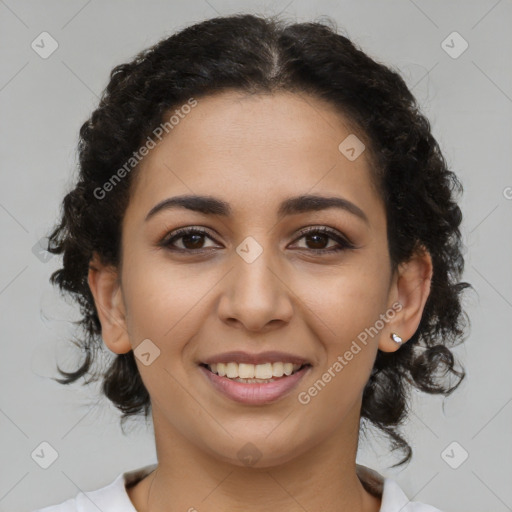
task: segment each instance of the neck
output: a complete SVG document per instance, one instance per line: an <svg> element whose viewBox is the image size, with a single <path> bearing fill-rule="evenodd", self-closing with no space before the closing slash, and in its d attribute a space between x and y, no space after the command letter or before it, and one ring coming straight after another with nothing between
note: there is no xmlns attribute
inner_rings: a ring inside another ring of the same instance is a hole
<svg viewBox="0 0 512 512"><path fill-rule="evenodd" d="M156 445L159 463L157 469L128 491L137 512L173 512L194 511L209 512L224 510L246 512L266 512L270 510L285 510L289 512L349 512L379 512L381 500L366 491L357 475L355 462L357 449L359 422L358 409L346 419L340 430L302 454L279 464L271 464L266 467L242 466L223 461L199 448L162 420L157 409L153 409Z"/></svg>

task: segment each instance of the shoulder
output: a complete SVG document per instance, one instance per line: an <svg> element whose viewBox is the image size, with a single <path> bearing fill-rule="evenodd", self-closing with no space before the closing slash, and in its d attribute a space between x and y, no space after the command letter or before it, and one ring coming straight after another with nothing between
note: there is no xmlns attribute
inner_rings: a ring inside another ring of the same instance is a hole
<svg viewBox="0 0 512 512"><path fill-rule="evenodd" d="M99 509L103 512L136 512L126 490L126 486L131 484L143 475L145 470L147 471L150 467L146 467L141 469L121 473L109 484L99 489L86 492L80 492L74 497L56 505L51 505L32 512L98 512Z"/></svg>
<svg viewBox="0 0 512 512"><path fill-rule="evenodd" d="M357 464L356 467L357 474L366 490L373 495L381 498L381 507L379 512L443 512L439 509L427 504L410 500L397 481L391 478L387 478L374 470L362 465Z"/></svg>
<svg viewBox="0 0 512 512"><path fill-rule="evenodd" d="M76 505L76 499L72 498L65 501L57 505L52 505L42 508L38 509L32 512L78 512Z"/></svg>
<svg viewBox="0 0 512 512"><path fill-rule="evenodd" d="M132 512L133 508L128 508L131 504L125 489L123 480L124 475L120 474L113 482L106 486L96 490L85 492L79 492L75 497L58 504L48 506L32 512L98 512L99 509L103 512L117 512L121 511Z"/></svg>
<svg viewBox="0 0 512 512"><path fill-rule="evenodd" d="M382 498L382 503L380 512L443 512L439 509L427 504L415 501L410 501L408 497L396 481L390 478L385 478L384 483L384 490Z"/></svg>

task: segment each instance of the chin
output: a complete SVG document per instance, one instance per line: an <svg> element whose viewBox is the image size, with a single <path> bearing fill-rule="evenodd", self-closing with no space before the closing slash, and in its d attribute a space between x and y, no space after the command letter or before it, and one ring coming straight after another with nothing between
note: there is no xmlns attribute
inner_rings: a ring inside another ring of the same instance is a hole
<svg viewBox="0 0 512 512"><path fill-rule="evenodd" d="M217 444L215 450L211 450L213 455L224 462L240 467L259 469L270 468L285 464L291 461L302 454L305 451L303 443L301 449L296 445L287 445L278 439L270 440L261 434L238 441L229 440L229 446L225 446L225 450L220 451Z"/></svg>

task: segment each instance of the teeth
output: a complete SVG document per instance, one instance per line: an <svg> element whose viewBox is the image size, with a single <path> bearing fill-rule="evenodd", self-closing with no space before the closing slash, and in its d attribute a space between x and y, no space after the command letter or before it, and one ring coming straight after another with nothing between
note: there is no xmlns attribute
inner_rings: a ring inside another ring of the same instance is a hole
<svg viewBox="0 0 512 512"><path fill-rule="evenodd" d="M207 366L209 369L220 376L225 376L232 379L254 379L267 380L273 377L281 377L284 375L290 375L303 365L286 362L266 363L257 365L244 363L229 362L227 363L215 363Z"/></svg>

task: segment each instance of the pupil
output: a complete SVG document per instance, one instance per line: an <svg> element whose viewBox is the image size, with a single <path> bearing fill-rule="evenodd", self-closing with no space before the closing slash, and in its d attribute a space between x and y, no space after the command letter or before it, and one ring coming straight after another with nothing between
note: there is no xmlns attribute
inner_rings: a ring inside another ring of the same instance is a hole
<svg viewBox="0 0 512 512"><path fill-rule="evenodd" d="M185 247L188 248L196 249L201 247L203 241L204 235L200 234L190 234L183 236L183 242ZM311 248L320 249L325 248L325 243L327 239L327 236L322 234L313 234L311 235L307 235L308 244L311 245L311 240L313 247Z"/></svg>
<svg viewBox="0 0 512 512"><path fill-rule="evenodd" d="M183 237L183 242L185 247L194 249L201 248L203 235L199 234L188 234ZM190 239L195 239L195 242L192 242L192 247L188 247L187 240L192 240Z"/></svg>
<svg viewBox="0 0 512 512"><path fill-rule="evenodd" d="M316 239L317 243L318 242L318 238L320 238L320 246L322 247L314 247L312 248L319 249L324 248L325 246L326 236L322 234L315 234L311 235L308 235L307 238L312 239ZM313 244L314 246L316 242L314 240ZM322 238L324 243L322 245Z"/></svg>

